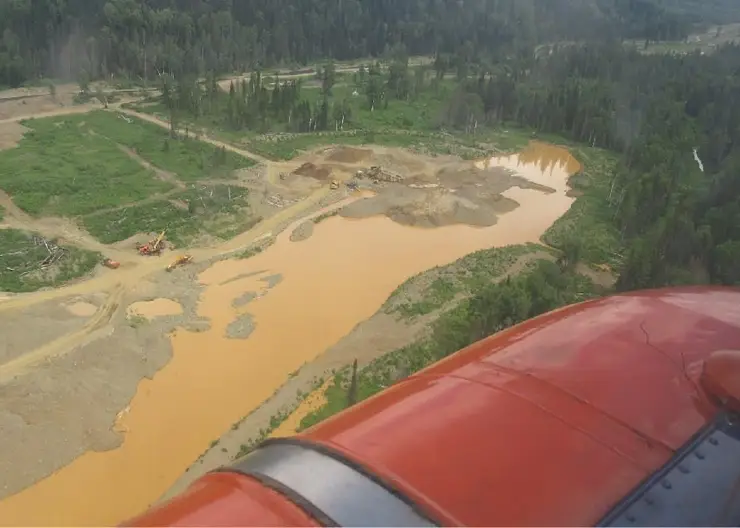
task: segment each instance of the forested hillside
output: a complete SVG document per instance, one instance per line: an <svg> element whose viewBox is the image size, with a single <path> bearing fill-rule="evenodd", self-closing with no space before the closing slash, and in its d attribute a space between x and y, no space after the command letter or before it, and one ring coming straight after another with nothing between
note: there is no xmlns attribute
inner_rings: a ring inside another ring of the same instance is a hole
<svg viewBox="0 0 740 528"><path fill-rule="evenodd" d="M539 42L613 36L624 36L651 39L683 39L696 17L686 15L695 11L688 0L682 1L683 10L677 13L666 11L657 0L306 0L4 0L0 5L0 85L15 85L40 76L75 79L82 75L93 78L114 74L153 79L161 70L177 74L252 70L256 65L302 64L319 59L344 59L377 56L402 45L410 55L463 52L495 60ZM725 0L713 0L723 8Z"/></svg>
<svg viewBox="0 0 740 528"><path fill-rule="evenodd" d="M616 45L588 46L566 48L544 60L510 67L515 74L483 76L466 84L468 112L478 111L489 122L515 122L541 131L564 134L580 142L605 147L624 153L617 174L613 177L609 198L614 219L628 250L618 286L629 289L676 284L708 283L740 284L740 105L740 46L728 46L709 56L695 54L683 57L667 55L644 56Z"/></svg>

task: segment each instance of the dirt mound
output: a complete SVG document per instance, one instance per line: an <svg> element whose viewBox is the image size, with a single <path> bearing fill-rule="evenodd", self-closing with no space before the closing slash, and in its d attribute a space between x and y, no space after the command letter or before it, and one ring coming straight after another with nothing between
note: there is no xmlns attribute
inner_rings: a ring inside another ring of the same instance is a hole
<svg viewBox="0 0 740 528"><path fill-rule="evenodd" d="M349 147L339 147L330 154L327 159L334 162L353 164L358 163L370 157L373 153L373 151L369 149L361 149Z"/></svg>
<svg viewBox="0 0 740 528"><path fill-rule="evenodd" d="M0 151L16 147L25 133L30 130L19 123L11 122L0 125Z"/></svg>
<svg viewBox="0 0 740 528"><path fill-rule="evenodd" d="M332 172L330 168L324 167L317 167L314 163L307 162L302 165L297 169L293 173L293 174L311 178L318 180L326 180Z"/></svg>

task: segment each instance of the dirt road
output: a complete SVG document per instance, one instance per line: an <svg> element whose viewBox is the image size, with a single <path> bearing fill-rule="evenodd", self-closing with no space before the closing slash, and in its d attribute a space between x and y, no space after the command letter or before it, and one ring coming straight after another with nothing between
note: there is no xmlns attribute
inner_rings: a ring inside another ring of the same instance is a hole
<svg viewBox="0 0 740 528"><path fill-rule="evenodd" d="M274 162L258 154L241 149L227 143L217 140L205 135L202 135L197 138L204 142L256 161L268 165ZM170 124L152 115L139 112L129 109L121 108L121 105L117 103L116 105L110 105L110 110L114 110L137 118L144 121L154 124L166 129L170 129ZM178 133L184 133L185 129L178 129Z"/></svg>

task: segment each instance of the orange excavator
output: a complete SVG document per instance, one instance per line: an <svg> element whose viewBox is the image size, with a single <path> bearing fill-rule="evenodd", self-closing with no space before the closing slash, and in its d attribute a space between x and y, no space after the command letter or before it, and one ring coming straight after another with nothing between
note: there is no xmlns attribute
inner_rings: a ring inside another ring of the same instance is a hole
<svg viewBox="0 0 740 528"><path fill-rule="evenodd" d="M145 244L141 245L136 245L140 255L144 255L151 256L156 255L160 255L165 248L164 236L166 231L162 231L159 236Z"/></svg>
<svg viewBox="0 0 740 528"><path fill-rule="evenodd" d="M136 526L740 526L740 288L682 288L631 293L578 304L538 317L478 342L295 437L269 440L233 465L199 477L185 492L124 525Z"/></svg>

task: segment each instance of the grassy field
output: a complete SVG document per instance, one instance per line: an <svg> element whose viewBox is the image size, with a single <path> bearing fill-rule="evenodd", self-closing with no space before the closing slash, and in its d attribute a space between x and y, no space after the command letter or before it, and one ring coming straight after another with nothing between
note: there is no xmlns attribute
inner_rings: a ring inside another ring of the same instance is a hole
<svg viewBox="0 0 740 528"><path fill-rule="evenodd" d="M15 204L33 216L58 216L75 218L103 243L117 242L140 232L168 230L168 237L179 246L203 232L220 237L253 223L247 205L247 189L225 185L203 185L200 181L212 179L229 180L234 170L254 165L253 161L191 138L171 139L167 131L155 125L112 112L96 111L89 114L30 120L23 123L31 129L16 148L0 153L0 187L11 195ZM162 178L134 157L133 153L153 166L170 174L170 179ZM178 180L188 186L181 191L174 185Z"/></svg>
<svg viewBox="0 0 740 528"><path fill-rule="evenodd" d="M385 312L409 319L429 314L442 308L461 296L468 296L482 288L515 264L518 259L532 253L546 253L552 250L538 244L528 244L479 251L468 255L451 264L425 271L409 279L396 289L382 307Z"/></svg>
<svg viewBox="0 0 740 528"><path fill-rule="evenodd" d="M581 243L583 261L590 264L607 264L613 269L618 269L622 262L623 257L621 252L622 246L619 233L612 220L613 212L608 200L612 176L616 168L618 159L617 155L606 150L584 147L571 147L571 151L582 164L582 172L571 178L570 183L575 190L582 194L565 215L556 221L543 237L543 241L554 247L562 247L563 242L568 239L577 238Z"/></svg>
<svg viewBox="0 0 740 528"><path fill-rule="evenodd" d="M207 143L191 138L171 139L167 131L156 125L123 115L110 112L97 111L78 118L90 129L116 143L134 149L138 155L160 169L175 173L180 181L193 182L206 178L225 178L230 176L234 170L254 166L255 162L233 153L219 149Z"/></svg>
<svg viewBox="0 0 740 528"><path fill-rule="evenodd" d="M181 247L186 245L200 233L204 232L217 237L227 237L229 231L243 226L247 227L254 221L249 213L247 201L248 193L246 189L224 185L198 185L177 193L168 198L140 205L135 205L111 212L83 217L84 226L94 236L104 243L114 243L128 238L140 232L156 232L166 229L168 240Z"/></svg>
<svg viewBox="0 0 740 528"><path fill-rule="evenodd" d="M171 190L171 184L157 180L153 174L128 157L110 140L91 134L84 125L84 117L75 116L71 118L55 118L26 121L24 125L32 129L20 143L19 147L0 153L0 187L12 196L15 204L33 216L80 216L102 209L114 207L129 202L141 200L154 193Z"/></svg>
<svg viewBox="0 0 740 528"><path fill-rule="evenodd" d="M248 131L240 132L219 128L217 121L205 119L194 126L202 127L221 140L232 143L254 153L275 160L290 160L306 152L327 144L357 146L370 144L404 148L429 155L455 155L465 159L477 159L497 153L515 151L526 145L532 136L532 132L511 127L480 128L476 134L466 134L456 131L416 128L403 129L393 126L394 117L389 113L386 117L356 123L353 117L352 128L342 131L327 131L305 134L279 132L260 134ZM166 119L166 114L160 105L144 106L131 105L137 110ZM388 110L377 112L378 116L391 111L391 104ZM393 104L403 108L402 104L395 100Z"/></svg>
<svg viewBox="0 0 740 528"><path fill-rule="evenodd" d="M333 130L307 134L286 133L283 125L275 124L270 132L260 133L250 130L235 131L224 126L221 113L205 114L197 119L185 118L183 124L188 123L192 130L205 130L221 139L266 157L277 160L292 159L304 152L326 144L338 144L355 145L370 144L401 147L432 155L441 154L457 155L466 159L480 158L495 152L516 150L527 143L529 133L503 127L486 129L480 128L476 134L466 134L444 130L439 127L439 117L444 104L456 86L453 80L441 80L435 89L428 88L411 101L389 100L387 107L383 106L373 111L368 108L365 96L361 94L353 95L356 89L351 74L338 75L338 84L333 88L330 100L334 102L346 100L351 108L351 121L343 131ZM167 119L168 113L163 104L155 98L145 103L129 104L131 108ZM321 99L321 90L305 87L302 92L303 97L315 104Z"/></svg>
<svg viewBox="0 0 740 528"><path fill-rule="evenodd" d="M46 287L55 287L82 276L90 272L101 259L101 255L91 252L72 247L64 247L65 253L58 263L46 269L41 268L40 265L49 255L44 244L34 239L33 233L12 229L1 229L0 234L0 291L11 292L30 292Z"/></svg>

